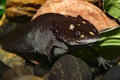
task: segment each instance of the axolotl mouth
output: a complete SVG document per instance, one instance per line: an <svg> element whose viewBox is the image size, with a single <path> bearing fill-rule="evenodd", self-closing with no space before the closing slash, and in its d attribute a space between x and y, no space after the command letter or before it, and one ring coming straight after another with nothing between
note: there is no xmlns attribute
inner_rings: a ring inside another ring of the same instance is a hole
<svg viewBox="0 0 120 80"><path fill-rule="evenodd" d="M86 39L78 41L72 41L68 43L71 45L81 45L79 46L91 44L96 42L100 39L99 38L95 38L93 39Z"/></svg>

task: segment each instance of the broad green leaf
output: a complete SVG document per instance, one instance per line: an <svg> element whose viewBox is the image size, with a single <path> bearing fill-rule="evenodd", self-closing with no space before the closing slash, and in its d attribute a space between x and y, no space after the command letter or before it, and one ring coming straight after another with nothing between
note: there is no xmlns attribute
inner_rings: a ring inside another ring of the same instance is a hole
<svg viewBox="0 0 120 80"><path fill-rule="evenodd" d="M115 18L119 18L120 16L120 0L104 0L104 11L110 15Z"/></svg>
<svg viewBox="0 0 120 80"><path fill-rule="evenodd" d="M102 46L120 46L120 26L118 27L106 30L100 33L100 39L97 43L97 45Z"/></svg>

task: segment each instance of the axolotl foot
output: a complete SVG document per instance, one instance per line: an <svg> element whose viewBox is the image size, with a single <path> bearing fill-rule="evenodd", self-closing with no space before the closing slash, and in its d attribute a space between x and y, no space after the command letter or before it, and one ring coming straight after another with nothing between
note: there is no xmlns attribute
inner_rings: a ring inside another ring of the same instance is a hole
<svg viewBox="0 0 120 80"><path fill-rule="evenodd" d="M100 56L100 57L97 58L97 60L99 64L99 66L103 66L105 69L106 71L107 69L112 67L112 64L110 64L110 60L107 60Z"/></svg>

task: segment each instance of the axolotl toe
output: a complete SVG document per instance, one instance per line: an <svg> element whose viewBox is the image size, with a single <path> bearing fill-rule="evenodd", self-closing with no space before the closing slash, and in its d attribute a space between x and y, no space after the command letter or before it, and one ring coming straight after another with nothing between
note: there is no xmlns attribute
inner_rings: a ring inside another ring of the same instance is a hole
<svg viewBox="0 0 120 80"><path fill-rule="evenodd" d="M99 33L96 28L95 28L93 24L92 24L88 21L84 19L80 16L74 17L67 15L66 16L61 14L55 13L47 13L41 15L34 20L23 25L17 27L2 39L1 44L2 48L3 48L10 51L22 53L36 52L50 56L51 54L51 50L55 49L54 50L54 53L55 55L60 54L62 54L68 51L70 47L68 46L73 46L77 45L78 46L82 46L94 43L94 42L98 41L99 37Z"/></svg>

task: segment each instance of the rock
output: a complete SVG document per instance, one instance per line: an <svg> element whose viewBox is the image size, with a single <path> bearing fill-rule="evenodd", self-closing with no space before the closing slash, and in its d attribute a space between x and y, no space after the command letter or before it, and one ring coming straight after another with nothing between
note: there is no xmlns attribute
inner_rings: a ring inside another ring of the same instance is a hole
<svg viewBox="0 0 120 80"><path fill-rule="evenodd" d="M0 19L0 27L7 22L6 15L4 13Z"/></svg>
<svg viewBox="0 0 120 80"><path fill-rule="evenodd" d="M39 64L35 66L34 70L34 74L37 76L42 76L46 74L50 71L49 67L40 65L41 64Z"/></svg>
<svg viewBox="0 0 120 80"><path fill-rule="evenodd" d="M97 6L101 9L103 9L103 0L85 0L83 1L87 1L91 3L92 3Z"/></svg>
<svg viewBox="0 0 120 80"><path fill-rule="evenodd" d="M0 39L2 39L5 35L10 34L8 33L15 29L16 25L16 23L7 22L5 23L1 26L0 27Z"/></svg>
<svg viewBox="0 0 120 80"><path fill-rule="evenodd" d="M22 76L11 80L45 80L43 78L32 75L26 75L24 76Z"/></svg>
<svg viewBox="0 0 120 80"><path fill-rule="evenodd" d="M106 74L105 73L102 80L120 80L120 65L112 67Z"/></svg>
<svg viewBox="0 0 120 80"><path fill-rule="evenodd" d="M30 19L40 6L44 4L46 0L7 0L7 5L6 14L9 19L15 21L19 22L22 21L27 20L25 21L29 20L30 20Z"/></svg>
<svg viewBox="0 0 120 80"><path fill-rule="evenodd" d="M0 61L0 75L2 75L5 71L9 69L9 67L5 65L5 64ZM0 77L0 79L1 79L1 78Z"/></svg>
<svg viewBox="0 0 120 80"><path fill-rule="evenodd" d="M117 18L116 20L120 26L120 18Z"/></svg>
<svg viewBox="0 0 120 80"><path fill-rule="evenodd" d="M5 71L2 76L3 78L7 80L11 80L13 78L19 76L16 74L17 73L12 70L10 68L9 70Z"/></svg>
<svg viewBox="0 0 120 80"><path fill-rule="evenodd" d="M37 8L41 5L42 5L47 1L45 0L7 0L7 4L8 8L10 6L18 6L16 5L25 6L34 6L36 8L37 6Z"/></svg>
<svg viewBox="0 0 120 80"><path fill-rule="evenodd" d="M43 78L45 80L49 80L49 73L48 73L44 75Z"/></svg>
<svg viewBox="0 0 120 80"><path fill-rule="evenodd" d="M0 60L6 65L12 68L16 66L24 66L25 64L25 60L19 56L14 53L9 52L4 50L4 49L1 48L1 45L0 48Z"/></svg>
<svg viewBox="0 0 120 80"><path fill-rule="evenodd" d="M108 28L116 27L119 25L116 22L107 17L101 9L90 3L86 1L80 0L47 0L45 4L44 3L33 17L32 19L34 19L38 16L45 13L59 13L64 15L68 15L75 16L75 17L79 15L82 16L82 17L90 22L100 31L104 30Z"/></svg>
<svg viewBox="0 0 120 80"><path fill-rule="evenodd" d="M49 76L49 80L92 80L92 75L90 69L86 63L80 59L78 58L73 57L75 56L70 55L66 55L62 57L56 61L51 70Z"/></svg>
<svg viewBox="0 0 120 80"><path fill-rule="evenodd" d="M111 60L111 63L116 65L120 65L120 56L116 57L116 58Z"/></svg>
<svg viewBox="0 0 120 80"><path fill-rule="evenodd" d="M2 76L4 76L2 77L8 80L10 80L17 77L23 76L31 73L29 71L26 67L17 66L16 67L9 69L4 72Z"/></svg>

